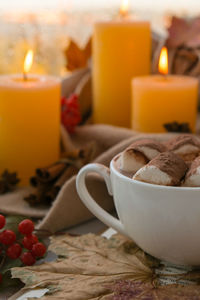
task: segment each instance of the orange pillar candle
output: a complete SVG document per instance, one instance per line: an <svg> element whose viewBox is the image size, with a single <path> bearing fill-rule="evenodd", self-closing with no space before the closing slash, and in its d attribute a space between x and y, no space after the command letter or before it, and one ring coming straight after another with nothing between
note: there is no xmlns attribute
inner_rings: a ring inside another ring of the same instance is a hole
<svg viewBox="0 0 200 300"><path fill-rule="evenodd" d="M125 10L121 10L121 19L108 22L95 23L93 41L93 119L95 123L103 123L127 127L131 127L131 116L130 112L131 108L131 77L150 74L151 31L150 33L150 24L147 22L133 21L125 17Z"/></svg>
<svg viewBox="0 0 200 300"><path fill-rule="evenodd" d="M36 168L46 166L54 162L59 159L60 125L60 92L61 86L60 81L56 78L48 76L27 75L25 66L24 71L24 75L10 75L0 76L0 164L0 173L7 169L11 172L17 172L21 180L22 185L28 184L30 176L32 176ZM28 60L31 58L28 55Z"/></svg>
<svg viewBox="0 0 200 300"><path fill-rule="evenodd" d="M197 112L198 88L198 80L192 77L184 76L167 75L168 69L168 65L166 49L163 49L160 59L159 70L163 75L156 75L134 78L132 82L132 128L139 132L149 132L153 133L166 132L164 125L165 124L176 122L181 123L187 123L192 132L195 132Z"/></svg>

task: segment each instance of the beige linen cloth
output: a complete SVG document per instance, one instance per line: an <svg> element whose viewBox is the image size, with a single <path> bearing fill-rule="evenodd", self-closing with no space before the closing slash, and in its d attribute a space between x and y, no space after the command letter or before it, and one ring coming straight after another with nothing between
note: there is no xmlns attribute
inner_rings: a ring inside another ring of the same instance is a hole
<svg viewBox="0 0 200 300"><path fill-rule="evenodd" d="M23 215L29 217L33 217L41 219L39 226L42 229L47 229L53 232L55 232L88 220L93 217L92 215L80 200L75 187L76 175L65 183L51 207L40 207L32 208L23 200L23 196L27 193L30 188L20 189L13 193L10 193L0 196L0 212L8 214L14 214ZM72 141L75 146L82 146L92 141L96 142L97 148L97 156L94 161L108 166L113 157L124 149L134 141L143 137L151 137L160 140L165 140L172 136L172 134L156 134L152 135L136 134L133 130L106 125L87 125L78 128L72 138ZM89 191L94 198L101 206L107 210L112 210L114 207L112 198L108 194L104 181L99 175L92 174L88 176L87 183Z"/></svg>

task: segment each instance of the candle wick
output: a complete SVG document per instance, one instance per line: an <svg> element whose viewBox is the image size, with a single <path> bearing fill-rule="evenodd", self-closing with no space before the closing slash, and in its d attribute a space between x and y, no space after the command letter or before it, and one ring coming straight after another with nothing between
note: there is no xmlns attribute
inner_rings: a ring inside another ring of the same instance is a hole
<svg viewBox="0 0 200 300"><path fill-rule="evenodd" d="M164 81L165 80L167 80L168 76L168 72L167 74L163 74Z"/></svg>
<svg viewBox="0 0 200 300"><path fill-rule="evenodd" d="M24 81L27 81L28 80L27 73L23 72L23 77Z"/></svg>
<svg viewBox="0 0 200 300"><path fill-rule="evenodd" d="M163 73L159 72L159 73L165 81L166 80L167 80L169 73Z"/></svg>

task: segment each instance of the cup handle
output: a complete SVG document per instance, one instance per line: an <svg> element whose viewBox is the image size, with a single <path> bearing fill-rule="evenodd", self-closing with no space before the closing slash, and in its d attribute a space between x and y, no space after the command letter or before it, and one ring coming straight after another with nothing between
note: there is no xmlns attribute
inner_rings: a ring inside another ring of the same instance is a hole
<svg viewBox="0 0 200 300"><path fill-rule="evenodd" d="M94 199L90 195L86 186L85 180L88 173L95 172L102 176L105 180L108 191L109 194L112 195L112 188L110 176L110 169L100 164L94 163L93 164L89 164L83 167L79 172L77 176L76 183L76 185L77 191L81 199L87 208L98 218L104 223L110 227L111 227L122 234L128 236L126 232L125 231L124 226L119 220L108 213L98 205Z"/></svg>

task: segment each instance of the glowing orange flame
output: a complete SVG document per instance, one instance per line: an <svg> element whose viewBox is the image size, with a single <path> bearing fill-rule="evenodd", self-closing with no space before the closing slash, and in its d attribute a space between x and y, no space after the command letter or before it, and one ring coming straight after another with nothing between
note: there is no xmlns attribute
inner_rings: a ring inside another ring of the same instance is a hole
<svg viewBox="0 0 200 300"><path fill-rule="evenodd" d="M164 75L167 75L168 73L168 52L166 47L163 47L161 51L159 62L159 67L158 65L159 71L160 73Z"/></svg>
<svg viewBox="0 0 200 300"><path fill-rule="evenodd" d="M33 55L33 50L30 49L30 51L29 49L25 57L24 64L24 69L23 67L24 71L24 74L27 74L30 70L33 62L33 58L34 54Z"/></svg>
<svg viewBox="0 0 200 300"><path fill-rule="evenodd" d="M128 13L130 6L130 0L122 0L120 10L120 14L121 16L125 16L129 14Z"/></svg>

